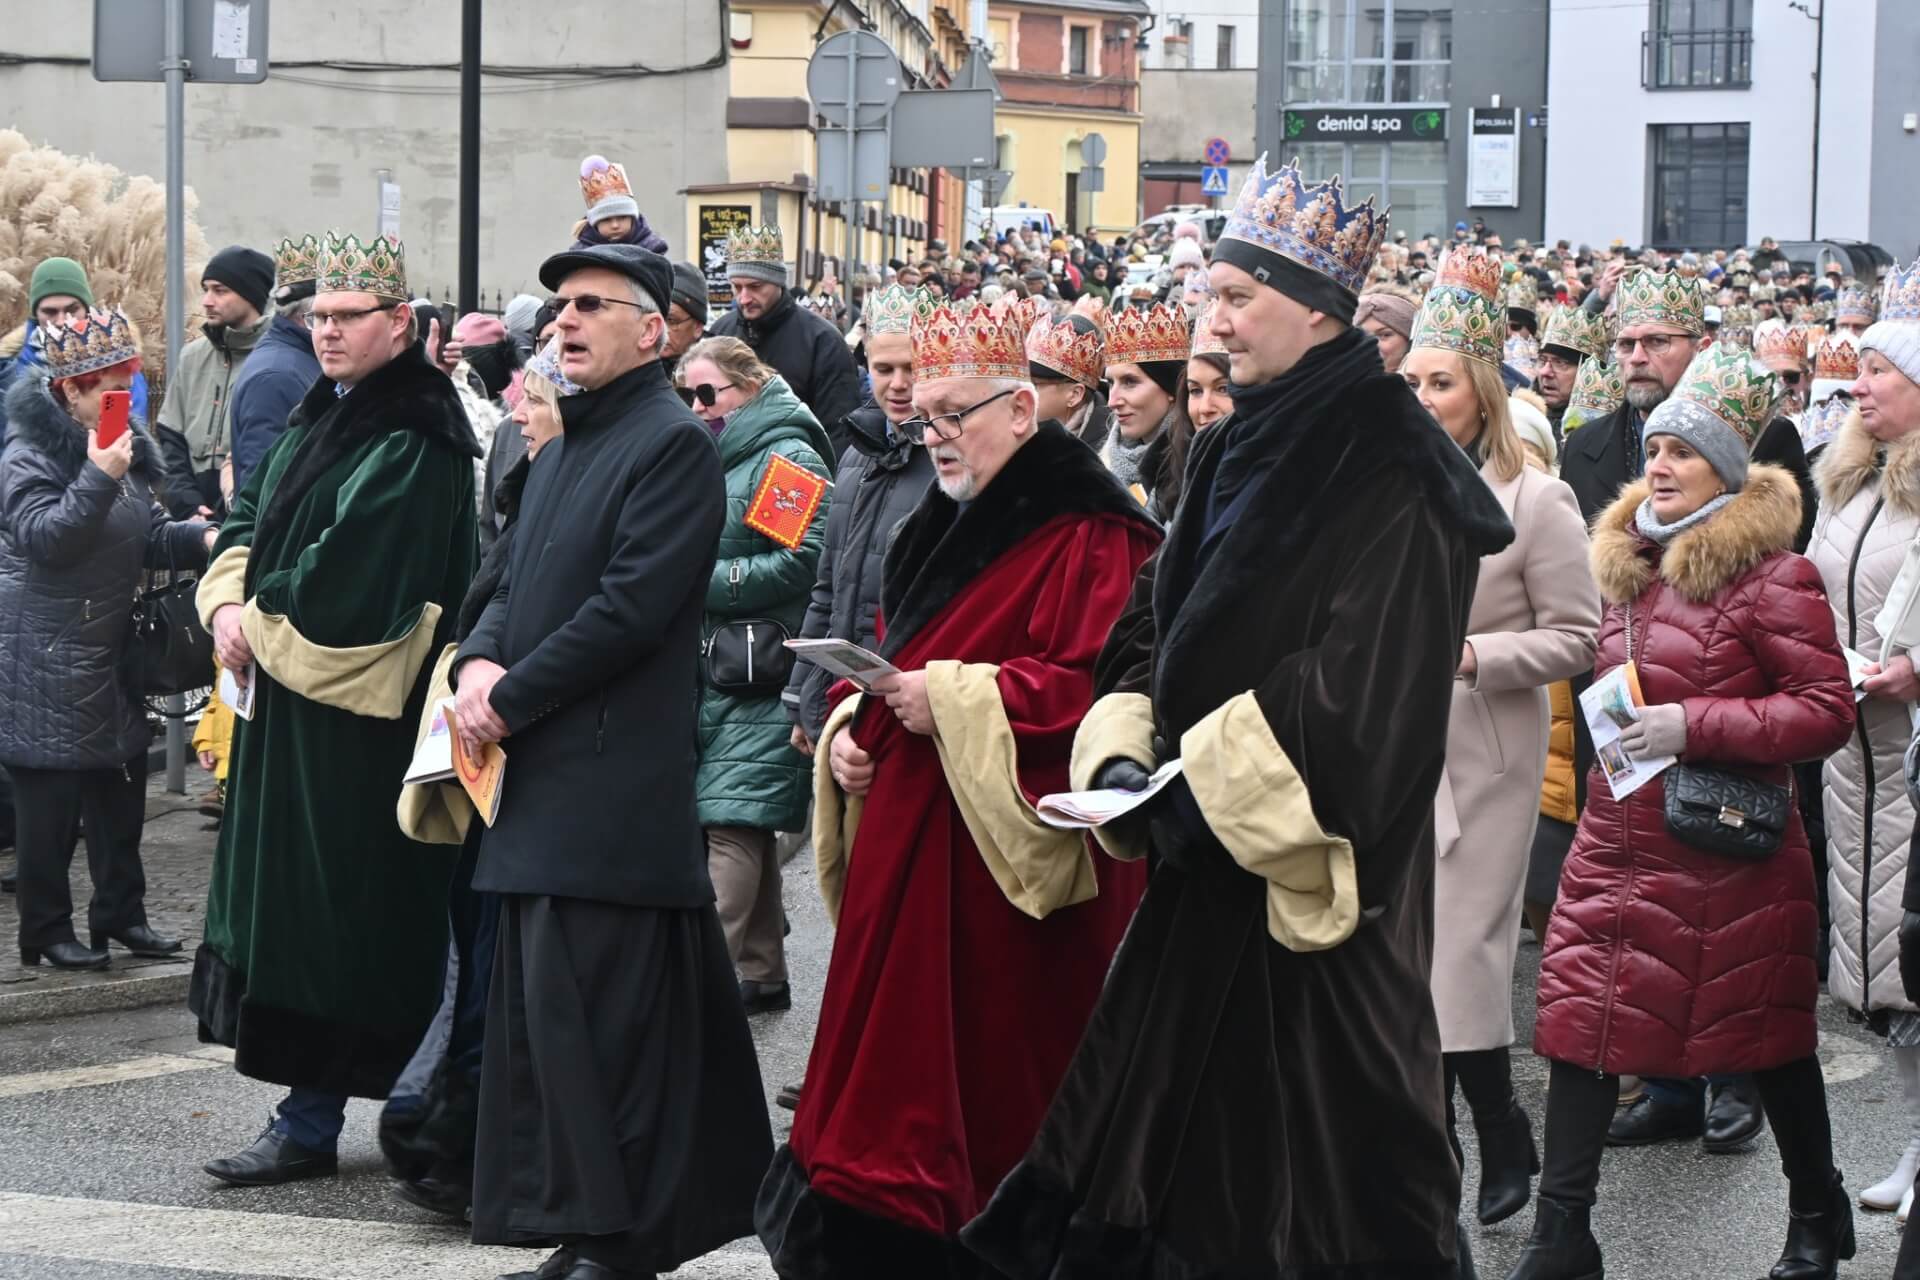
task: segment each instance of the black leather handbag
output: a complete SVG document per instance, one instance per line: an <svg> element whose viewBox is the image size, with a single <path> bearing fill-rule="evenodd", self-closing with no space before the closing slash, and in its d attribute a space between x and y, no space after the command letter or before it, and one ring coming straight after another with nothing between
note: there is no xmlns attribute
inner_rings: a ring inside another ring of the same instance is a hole
<svg viewBox="0 0 1920 1280"><path fill-rule="evenodd" d="M704 653L707 685L720 692L739 697L773 697L784 690L793 667L793 653L784 647L789 635L783 624L771 619L747 619L724 624L711 634Z"/></svg>
<svg viewBox="0 0 1920 1280"><path fill-rule="evenodd" d="M167 584L144 591L136 598L132 619L132 641L137 657L142 696L148 698L178 694L205 688L214 680L214 642L200 621L196 606L197 580L170 574Z"/></svg>

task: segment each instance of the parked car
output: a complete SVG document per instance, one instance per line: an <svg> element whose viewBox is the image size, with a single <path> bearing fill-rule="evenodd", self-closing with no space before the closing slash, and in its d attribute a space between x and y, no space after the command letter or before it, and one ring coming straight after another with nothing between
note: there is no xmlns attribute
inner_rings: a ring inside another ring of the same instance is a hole
<svg viewBox="0 0 1920 1280"><path fill-rule="evenodd" d="M1036 223L1049 241L1057 234L1058 221L1050 210L1022 204L993 206L985 210L986 218L982 228L988 230L995 239L1008 230L1023 230Z"/></svg>
<svg viewBox="0 0 1920 1280"><path fill-rule="evenodd" d="M1877 245L1858 240L1838 239L1824 239L1816 241L1783 241L1778 243L1778 249L1787 259L1793 273L1807 272L1817 277L1824 274L1829 264L1837 263L1844 274L1865 282L1872 282L1893 265L1893 256Z"/></svg>

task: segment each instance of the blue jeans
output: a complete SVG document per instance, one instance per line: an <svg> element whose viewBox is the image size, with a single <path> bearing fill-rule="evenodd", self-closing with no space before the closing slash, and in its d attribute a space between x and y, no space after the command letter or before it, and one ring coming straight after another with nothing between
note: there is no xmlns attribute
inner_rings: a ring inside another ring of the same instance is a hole
<svg viewBox="0 0 1920 1280"><path fill-rule="evenodd" d="M333 1152L343 1127L347 1096L294 1087L276 1110L275 1130L307 1149L324 1153Z"/></svg>
<svg viewBox="0 0 1920 1280"><path fill-rule="evenodd" d="M1646 1078L1643 1082L1647 1093L1656 1103L1676 1107L1692 1106L1697 1109L1703 1106L1706 1089L1709 1084L1724 1084L1737 1079L1737 1075L1727 1074L1681 1080L1654 1078Z"/></svg>

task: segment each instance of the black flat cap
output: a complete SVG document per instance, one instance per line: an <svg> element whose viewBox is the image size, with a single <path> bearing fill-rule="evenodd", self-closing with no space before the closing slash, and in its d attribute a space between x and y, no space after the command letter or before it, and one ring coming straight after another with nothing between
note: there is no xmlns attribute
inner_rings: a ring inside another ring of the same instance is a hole
<svg viewBox="0 0 1920 1280"><path fill-rule="evenodd" d="M571 250L553 255L542 263L539 274L542 284L549 289L557 289L568 274L581 268L600 267L616 271L634 280L656 304L663 319L670 308L673 284L673 266L666 257L635 245L609 244Z"/></svg>

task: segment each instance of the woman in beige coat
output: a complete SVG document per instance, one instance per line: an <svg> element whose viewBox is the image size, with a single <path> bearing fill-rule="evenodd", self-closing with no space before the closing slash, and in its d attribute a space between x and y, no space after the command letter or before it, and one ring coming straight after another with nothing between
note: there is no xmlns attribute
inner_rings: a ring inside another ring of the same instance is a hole
<svg viewBox="0 0 1920 1280"><path fill-rule="evenodd" d="M1422 308L1401 373L1439 425L1480 464L1481 474L1511 518L1517 537L1505 550L1482 560L1452 702L1446 769L1436 801L1436 922L1432 987L1445 1058L1451 1127L1453 1081L1458 1080L1474 1118L1482 1166L1476 1215L1484 1225L1499 1221L1525 1207L1538 1164L1529 1118L1512 1096L1509 1048L1514 1038L1511 1002L1514 956L1548 747L1548 684L1592 668L1601 603L1589 569L1587 532L1570 488L1527 464L1499 371L1505 318L1481 255L1452 250Z"/></svg>

